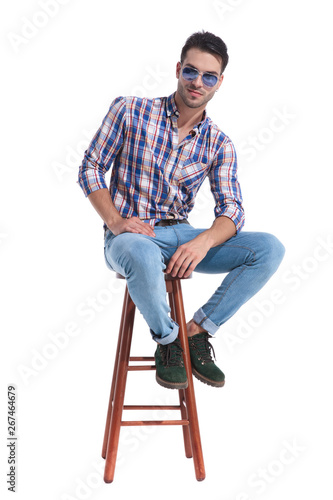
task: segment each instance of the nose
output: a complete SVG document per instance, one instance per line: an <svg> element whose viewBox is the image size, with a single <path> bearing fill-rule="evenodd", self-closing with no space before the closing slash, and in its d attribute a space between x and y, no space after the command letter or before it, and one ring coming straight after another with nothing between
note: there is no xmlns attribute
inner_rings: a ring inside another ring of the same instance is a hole
<svg viewBox="0 0 333 500"><path fill-rule="evenodd" d="M202 75L201 74L197 74L199 75L193 80L192 81L191 83L195 83L196 85L196 87L203 87Z"/></svg>

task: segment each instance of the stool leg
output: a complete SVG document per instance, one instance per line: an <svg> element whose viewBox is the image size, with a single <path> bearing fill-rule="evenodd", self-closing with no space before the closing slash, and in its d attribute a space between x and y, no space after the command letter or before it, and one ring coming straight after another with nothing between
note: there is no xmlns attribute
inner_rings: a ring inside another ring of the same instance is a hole
<svg viewBox="0 0 333 500"><path fill-rule="evenodd" d="M185 451L185 455L188 459L193 457L191 441L190 435L189 426L185 425L182 426L183 432L184 443ZM179 390L179 396L181 411L181 415L182 419L189 420L186 402L186 396L185 391L186 390L183 389Z"/></svg>
<svg viewBox="0 0 333 500"><path fill-rule="evenodd" d="M183 434L185 451L185 456L188 458L192 458L193 454L192 453L192 449L190 436L189 425L182 425ZM179 397L181 412L181 416L183 420L188 420L188 415L186 403L186 397L184 389L179 389ZM169 302L171 310L171 317L179 324L178 322L175 305L173 292L172 291L168 293L169 297ZM170 289L173 290L173 288Z"/></svg>
<svg viewBox="0 0 333 500"><path fill-rule="evenodd" d="M117 375L114 392L114 399L112 409L107 448L106 455L106 461L104 475L105 482L109 483L113 481L117 456L121 423L122 414L124 402L126 382L132 337L135 310L135 306L126 287L124 302L126 313L123 323L121 333L122 339L119 352L119 357Z"/></svg>
<svg viewBox="0 0 333 500"><path fill-rule="evenodd" d="M199 481L205 479L205 470L202 451L200 433L196 406L193 382L190 356L184 310L181 287L179 280L172 281L173 288L174 302L179 328L179 337L184 353L184 362L188 378L188 388L184 390L185 394L187 410L189 417L189 423L191 440L196 479Z"/></svg>
<svg viewBox="0 0 333 500"><path fill-rule="evenodd" d="M116 383L117 376L119 363L119 356L122 338L123 338L123 334L124 324L126 316L126 310L127 304L125 300L124 300L121 319L119 332L116 352L113 372L111 389L107 414L105 429L103 444L102 452L102 456L105 460L106 456L106 453L108 442L109 433L111 417L114 398L115 387Z"/></svg>

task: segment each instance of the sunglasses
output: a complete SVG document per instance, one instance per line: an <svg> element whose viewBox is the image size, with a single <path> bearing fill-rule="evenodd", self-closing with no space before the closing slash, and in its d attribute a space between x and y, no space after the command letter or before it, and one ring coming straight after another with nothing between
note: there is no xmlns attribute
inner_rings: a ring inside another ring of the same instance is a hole
<svg viewBox="0 0 333 500"><path fill-rule="evenodd" d="M189 81L193 81L197 79L199 75L202 75L202 81L204 86L209 87L214 87L217 83L219 78L215 75L207 72L202 73L197 70L197 69L187 66L185 66L182 71L182 75L185 80Z"/></svg>

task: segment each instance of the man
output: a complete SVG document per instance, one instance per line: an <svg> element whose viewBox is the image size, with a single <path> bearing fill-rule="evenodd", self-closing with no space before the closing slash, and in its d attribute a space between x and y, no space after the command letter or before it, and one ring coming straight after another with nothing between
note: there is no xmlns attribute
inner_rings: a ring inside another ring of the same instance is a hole
<svg viewBox="0 0 333 500"><path fill-rule="evenodd" d="M209 339L243 304L262 288L278 267L284 255L284 247L274 236L267 233L241 232L244 222L241 191L237 178L236 154L232 142L206 115L206 106L222 84L224 70L228 62L227 47L220 38L208 32L190 35L181 53L181 58L176 67L177 91L168 97L152 99L125 97L115 99L85 154L79 173L80 186L104 221L105 235L105 259L109 268L125 276L131 297L149 325L152 337L158 343L155 354L157 382L165 387L178 389L187 387L187 381L178 334L178 325L170 318L163 272L186 278L194 271L205 273L228 273L215 293L195 314L187 326L193 373L200 381L215 387L224 386L225 376L212 360L212 348ZM187 221L198 190L207 176L215 201L215 220L209 229L195 229ZM103 178L113 163L109 190Z"/></svg>

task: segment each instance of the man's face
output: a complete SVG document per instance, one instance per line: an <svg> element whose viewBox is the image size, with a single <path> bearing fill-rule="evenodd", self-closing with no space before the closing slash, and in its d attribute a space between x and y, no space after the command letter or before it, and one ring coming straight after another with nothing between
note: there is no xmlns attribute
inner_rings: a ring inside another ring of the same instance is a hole
<svg viewBox="0 0 333 500"><path fill-rule="evenodd" d="M182 66L178 61L176 71L176 75L178 79L178 86L177 91L183 102L190 108L198 108L205 105L212 97L221 84L223 79L223 75L221 75L221 65L222 59L219 57L192 47L187 53ZM218 81L214 87L208 87L203 84L202 79L202 75L199 75L194 81L188 81L183 78L182 73L182 69L187 65L196 69L201 73L207 72L215 75L218 77Z"/></svg>

